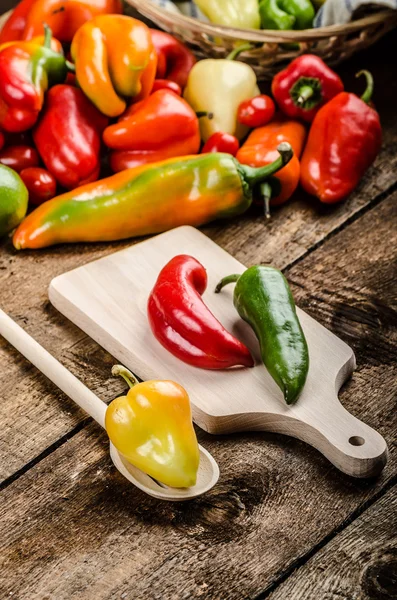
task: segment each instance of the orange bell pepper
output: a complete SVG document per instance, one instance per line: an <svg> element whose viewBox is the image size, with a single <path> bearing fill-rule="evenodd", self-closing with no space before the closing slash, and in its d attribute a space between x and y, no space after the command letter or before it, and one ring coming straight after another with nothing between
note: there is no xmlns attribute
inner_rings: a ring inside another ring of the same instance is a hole
<svg viewBox="0 0 397 600"><path fill-rule="evenodd" d="M276 206L285 203L292 195L298 186L300 177L300 167L299 158L302 153L306 136L306 130L304 125L297 121L288 119L278 114L271 122L252 131L246 141L237 153L236 158L243 164L255 167L259 167L272 163L277 157L276 147L282 142L288 142L292 147L294 154L290 162L268 181L261 185L262 204L264 200L266 217L270 217L269 205Z"/></svg>
<svg viewBox="0 0 397 600"><path fill-rule="evenodd" d="M196 114L184 99L169 90L163 89L157 91L144 100L129 107L116 124L111 125L105 129L103 136L106 146L117 151L112 153L110 160L111 167L116 172L129 168L174 157L195 154L200 150L200 135L199 122Z"/></svg>
<svg viewBox="0 0 397 600"><path fill-rule="evenodd" d="M103 15L93 19L82 26L74 36L71 48L71 54L75 64L78 83L85 93L102 113L110 117L120 116L126 108L125 98L131 98L137 101L145 98L150 94L153 84L157 67L157 55L152 40L149 28L142 22L131 17L120 15Z"/></svg>
<svg viewBox="0 0 397 600"><path fill-rule="evenodd" d="M50 26L55 37L63 42L71 42L78 29L86 22L99 15L122 13L122 4L121 0L67 0L36 0L31 7L26 17L26 22L22 36L22 39L29 39L43 33L43 22Z"/></svg>

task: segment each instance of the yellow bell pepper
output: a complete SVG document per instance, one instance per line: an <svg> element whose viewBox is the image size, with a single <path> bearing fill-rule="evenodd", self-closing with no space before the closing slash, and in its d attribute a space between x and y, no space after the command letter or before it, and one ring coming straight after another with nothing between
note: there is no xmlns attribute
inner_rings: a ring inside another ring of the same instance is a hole
<svg viewBox="0 0 397 600"><path fill-rule="evenodd" d="M214 23L226 26L237 28L260 29L260 20L258 0L195 0L195 2L207 18Z"/></svg>
<svg viewBox="0 0 397 600"><path fill-rule="evenodd" d="M143 99L150 94L153 84L157 67L157 55L152 40L149 28L143 23L131 17L120 15L101 15L87 22L76 32L71 45L71 54L75 64L77 80L83 91L98 109L104 114L110 117L115 117L123 113L126 107L125 98L131 98L135 101Z"/></svg>
<svg viewBox="0 0 397 600"><path fill-rule="evenodd" d="M126 396L119 397L111 402L106 411L105 424L110 440L116 448L130 463L160 482L171 487L189 487L195 485L199 463L199 449L192 421L189 397L184 388L172 381L159 381L155 380L138 383L130 371L121 365L116 365L112 370L112 374L122 376L131 388Z"/></svg>
<svg viewBox="0 0 397 600"><path fill-rule="evenodd" d="M241 140L247 133L249 128L237 122L237 114L239 105L243 101L260 94L254 70L247 64L234 60L239 53L252 47L245 45L237 48L225 59L207 59L197 62L193 67L189 74L187 85L184 92L184 97L196 112L209 114L200 118L200 126L201 136L204 142L213 134L217 132L229 133Z"/></svg>

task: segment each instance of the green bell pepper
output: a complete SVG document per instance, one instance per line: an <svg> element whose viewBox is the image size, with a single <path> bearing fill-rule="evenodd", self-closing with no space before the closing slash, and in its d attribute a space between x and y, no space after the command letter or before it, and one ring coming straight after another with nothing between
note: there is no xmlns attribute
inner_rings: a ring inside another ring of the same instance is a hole
<svg viewBox="0 0 397 600"><path fill-rule="evenodd" d="M300 30L312 28L315 11L313 6L310 0L261 0L259 7L261 19L261 26L263 29L282 30L292 30L290 29Z"/></svg>
<svg viewBox="0 0 397 600"><path fill-rule="evenodd" d="M13 170L0 163L0 237L13 230L23 219L26 214L28 205L28 191L20 176Z"/></svg>

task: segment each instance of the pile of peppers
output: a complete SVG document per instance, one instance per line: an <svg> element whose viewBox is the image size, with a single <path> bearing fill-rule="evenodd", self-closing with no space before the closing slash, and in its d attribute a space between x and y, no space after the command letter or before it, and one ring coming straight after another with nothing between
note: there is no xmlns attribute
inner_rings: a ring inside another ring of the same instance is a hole
<svg viewBox="0 0 397 600"><path fill-rule="evenodd" d="M120 0L76 0L65 4L60 0L22 0L0 33L0 163L18 172L28 191L30 211L13 235L15 249L39 248L63 242L106 241L156 233L184 224L198 226L219 218L237 217L256 203L269 218L271 207L287 202L299 186L325 203L339 202L349 195L378 154L382 140L379 117L371 102L373 83L370 73L363 71L368 87L361 98L344 91L343 81L320 58L310 54L300 56L274 77L271 87L273 98L260 92L254 70L238 57L248 46L240 43L227 58L197 60L189 49L167 33L152 29L137 19L123 15ZM220 2L199 2L203 13L234 26L257 27L265 21L279 20L277 27L284 28L285 13L293 27L307 27L312 9L306 5L310 0L264 0L252 2ZM242 22L235 22L237 13Z"/></svg>

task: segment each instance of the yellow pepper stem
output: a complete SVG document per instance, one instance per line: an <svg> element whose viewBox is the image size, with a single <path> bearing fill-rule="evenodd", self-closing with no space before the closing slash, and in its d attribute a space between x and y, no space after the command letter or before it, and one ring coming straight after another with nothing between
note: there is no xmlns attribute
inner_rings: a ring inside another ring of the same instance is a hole
<svg viewBox="0 0 397 600"><path fill-rule="evenodd" d="M111 372L113 376L120 376L125 380L128 385L130 389L139 383L138 379L132 374L132 372L122 365L114 365Z"/></svg>
<svg viewBox="0 0 397 600"><path fill-rule="evenodd" d="M226 60L235 60L239 55L241 53L245 51L251 50L253 48L252 44L248 43L247 44L243 44L234 48L226 58Z"/></svg>

